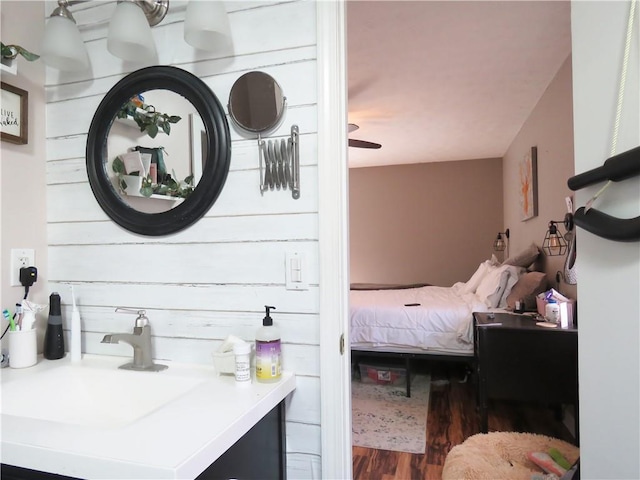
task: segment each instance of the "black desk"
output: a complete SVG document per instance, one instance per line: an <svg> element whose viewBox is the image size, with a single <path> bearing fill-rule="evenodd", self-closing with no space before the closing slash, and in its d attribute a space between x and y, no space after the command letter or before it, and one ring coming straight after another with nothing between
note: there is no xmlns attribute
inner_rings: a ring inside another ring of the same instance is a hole
<svg viewBox="0 0 640 480"><path fill-rule="evenodd" d="M474 352L478 377L478 400L481 419L481 431L486 433L488 429L487 408L489 399L511 400L552 404L572 404L575 408L575 434L578 441L578 337L576 328L566 329L541 327L536 325L536 320L526 316L503 313L488 314L475 312L474 317Z"/></svg>

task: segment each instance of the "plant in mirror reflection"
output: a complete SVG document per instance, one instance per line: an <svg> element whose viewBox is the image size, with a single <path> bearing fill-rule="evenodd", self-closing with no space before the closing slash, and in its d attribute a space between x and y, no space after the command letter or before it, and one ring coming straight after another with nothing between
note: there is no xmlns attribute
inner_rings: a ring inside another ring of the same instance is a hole
<svg viewBox="0 0 640 480"><path fill-rule="evenodd" d="M194 183L194 176L193 173L181 181L176 180L176 175L173 169L171 175L165 174L163 179L157 183L153 183L151 175L142 176L139 194L145 197L150 197L153 195L160 195L181 198L186 198L192 194L195 188ZM124 163L120 156L117 156L112 163L112 170L115 172L118 179L118 185L122 193L126 194L128 186L124 176L140 177L140 172L136 171L127 173Z"/></svg>
<svg viewBox="0 0 640 480"><path fill-rule="evenodd" d="M117 118L124 118L131 117L136 123L142 132L147 133L151 138L155 138L160 130L169 135L171 131L171 124L175 124L181 120L180 116L157 112L154 106L149 104L144 104L144 97L138 94L126 103L123 106L117 113Z"/></svg>
<svg viewBox="0 0 640 480"><path fill-rule="evenodd" d="M116 173L118 180L118 186L122 191L126 191L127 184L123 177L127 174L125 166L123 161L118 155L114 160L112 164L112 170Z"/></svg>
<svg viewBox="0 0 640 480"><path fill-rule="evenodd" d="M178 181L174 179L175 175L175 171L172 170L172 175L167 175L161 183L153 184L152 181L151 176L146 176L142 181L142 186L140 190L141 195L148 197L154 194L158 195L162 195L180 198L186 198L192 193L195 188L193 184L194 180L194 176L192 175L187 176L183 181Z"/></svg>

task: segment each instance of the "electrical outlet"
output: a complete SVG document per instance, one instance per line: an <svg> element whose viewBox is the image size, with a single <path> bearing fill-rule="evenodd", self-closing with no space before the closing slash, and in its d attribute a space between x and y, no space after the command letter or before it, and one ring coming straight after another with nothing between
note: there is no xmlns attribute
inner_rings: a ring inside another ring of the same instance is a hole
<svg viewBox="0 0 640 480"><path fill-rule="evenodd" d="M21 286L20 279L20 268L25 267L35 266L35 249L11 249L10 286Z"/></svg>

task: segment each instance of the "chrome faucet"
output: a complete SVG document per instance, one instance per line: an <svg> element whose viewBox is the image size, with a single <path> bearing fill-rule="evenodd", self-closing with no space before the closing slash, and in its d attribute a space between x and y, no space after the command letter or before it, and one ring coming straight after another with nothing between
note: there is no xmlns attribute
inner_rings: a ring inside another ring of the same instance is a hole
<svg viewBox="0 0 640 480"><path fill-rule="evenodd" d="M122 341L131 345L134 352L133 361L120 366L121 369L144 371L160 371L166 369L167 365L154 364L152 359L151 336L150 326L145 310L137 310L118 307L114 310L117 312L136 313L138 316L135 321L135 325L132 333L110 334L105 335L101 342L114 344Z"/></svg>

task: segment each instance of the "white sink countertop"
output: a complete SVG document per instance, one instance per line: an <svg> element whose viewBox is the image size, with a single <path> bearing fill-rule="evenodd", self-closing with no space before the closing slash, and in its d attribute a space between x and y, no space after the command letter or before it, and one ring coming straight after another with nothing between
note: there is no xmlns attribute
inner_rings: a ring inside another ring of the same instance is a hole
<svg viewBox="0 0 640 480"><path fill-rule="evenodd" d="M95 479L128 479L195 478L295 389L295 375L285 371L279 383L263 384L253 381L250 385L237 385L233 376L218 375L212 366L159 361L170 368L160 372L134 372L117 369L128 358L85 354L80 363L72 364L67 357L52 361L40 357L37 365L23 369L4 368L0 371L2 391L0 463L80 478Z"/></svg>

